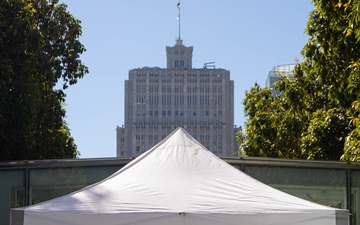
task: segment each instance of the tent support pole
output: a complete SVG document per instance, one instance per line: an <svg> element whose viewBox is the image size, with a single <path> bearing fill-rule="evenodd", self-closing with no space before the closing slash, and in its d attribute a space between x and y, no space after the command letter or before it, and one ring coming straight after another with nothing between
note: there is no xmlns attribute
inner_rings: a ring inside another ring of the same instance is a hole
<svg viewBox="0 0 360 225"><path fill-rule="evenodd" d="M352 210L353 212L352 203L352 196L351 192L352 182L351 170L350 169L346 169L346 189L347 195L346 193L347 203L347 209L348 209L350 213L349 224L351 225L352 223Z"/></svg>
<svg viewBox="0 0 360 225"><path fill-rule="evenodd" d="M30 200L29 198L30 194L30 190L29 185L30 187L30 181L29 177L30 173L28 168L26 168L25 173L25 188L24 186L25 190L24 189L25 193L25 206L29 206L29 202Z"/></svg>

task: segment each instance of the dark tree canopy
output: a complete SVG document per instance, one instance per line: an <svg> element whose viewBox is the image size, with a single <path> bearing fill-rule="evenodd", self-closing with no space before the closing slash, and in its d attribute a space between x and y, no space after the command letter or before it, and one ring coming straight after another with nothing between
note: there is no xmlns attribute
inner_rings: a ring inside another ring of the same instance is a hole
<svg viewBox="0 0 360 225"><path fill-rule="evenodd" d="M315 8L309 15L306 32L309 36L309 40L302 50L304 61L295 67L294 78L284 77L275 84L276 88L282 92L281 96L271 96L268 88L260 89L257 84L251 90L246 92L246 96L243 103L245 107L245 113L248 117L245 127L245 133L241 143L241 153L251 156L335 160L359 160L359 148L360 132L356 122L359 118L359 110L356 106L360 96L360 76L359 71L360 47L359 42L360 38L359 0L345 1L338 0L330 1L313 0Z"/></svg>
<svg viewBox="0 0 360 225"><path fill-rule="evenodd" d="M78 153L73 139L70 134L69 129L64 119L65 113L63 106L66 97L64 90L70 85L74 84L88 72L87 67L82 64L79 55L85 51L84 47L79 41L81 30L80 21L74 18L66 9L66 5L58 3L58 0L5 0L0 2L0 132L0 160L42 159L59 158L71 158L76 157Z"/></svg>

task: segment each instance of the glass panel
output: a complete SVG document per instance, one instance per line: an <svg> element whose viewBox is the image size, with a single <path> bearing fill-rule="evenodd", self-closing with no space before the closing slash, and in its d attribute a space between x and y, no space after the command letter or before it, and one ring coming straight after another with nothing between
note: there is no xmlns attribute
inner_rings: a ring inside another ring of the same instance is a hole
<svg viewBox="0 0 360 225"><path fill-rule="evenodd" d="M34 169L30 170L30 185L29 204L31 205L61 196L75 191L94 183L99 181L109 176L118 170L121 166L109 166L105 167L83 167L61 168L38 169Z"/></svg>
<svg viewBox="0 0 360 225"><path fill-rule="evenodd" d="M25 170L0 170L0 224L6 225L10 224L10 209L13 208L21 207L25 206Z"/></svg>
<svg viewBox="0 0 360 225"><path fill-rule="evenodd" d="M280 190L301 198L324 205L333 207L346 209L347 205L346 196L346 170L326 169L298 168L278 167L272 167L246 166L244 172L262 182Z"/></svg>
<svg viewBox="0 0 360 225"><path fill-rule="evenodd" d="M355 225L360 225L360 215L359 211L358 206L360 206L360 171L358 170L353 170L351 174L352 187L351 192L351 201L352 199L351 210L352 224Z"/></svg>

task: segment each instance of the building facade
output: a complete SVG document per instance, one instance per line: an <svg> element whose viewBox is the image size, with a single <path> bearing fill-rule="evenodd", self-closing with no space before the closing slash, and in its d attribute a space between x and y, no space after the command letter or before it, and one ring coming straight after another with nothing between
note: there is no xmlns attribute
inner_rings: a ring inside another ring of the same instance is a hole
<svg viewBox="0 0 360 225"><path fill-rule="evenodd" d="M270 70L266 80L265 86L271 89L272 96L276 96L281 94L279 90L276 90L274 85L276 81L277 81L283 77L285 76L292 77L293 77L294 71L294 69L297 64L293 63L295 64L289 64L274 66L271 71Z"/></svg>
<svg viewBox="0 0 360 225"><path fill-rule="evenodd" d="M117 157L126 158L132 158L137 156L154 146L179 126L185 129L209 150L221 157L233 156L237 155L238 145L235 139L235 131L239 129L234 129L234 83L230 78L230 72L224 69L206 68L192 69L192 57L193 47L186 47L179 38L173 47L166 46L167 60L167 68L151 67L129 70L129 79L125 81L125 126L117 128Z"/></svg>

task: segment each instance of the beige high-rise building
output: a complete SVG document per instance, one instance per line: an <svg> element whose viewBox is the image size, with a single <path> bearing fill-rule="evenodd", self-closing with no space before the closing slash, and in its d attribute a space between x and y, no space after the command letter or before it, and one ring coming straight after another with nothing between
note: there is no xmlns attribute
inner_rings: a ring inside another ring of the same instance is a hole
<svg viewBox="0 0 360 225"><path fill-rule="evenodd" d="M167 60L167 68L151 67L129 70L129 79L125 81L125 126L117 128L117 157L131 158L139 155L155 145L175 129L180 126L184 128L208 149L220 157L235 156L238 150L238 145L235 139L235 131L242 128L234 128L234 83L230 78L230 71L224 69L208 68L192 69L192 57L193 47L186 47L181 39L178 39L174 47L166 46Z"/></svg>

